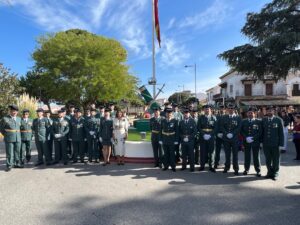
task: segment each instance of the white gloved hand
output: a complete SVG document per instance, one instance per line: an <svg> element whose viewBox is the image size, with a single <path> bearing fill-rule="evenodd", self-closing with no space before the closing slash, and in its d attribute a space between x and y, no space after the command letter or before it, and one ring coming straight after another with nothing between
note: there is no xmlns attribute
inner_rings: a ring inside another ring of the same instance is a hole
<svg viewBox="0 0 300 225"><path fill-rule="evenodd" d="M185 142L188 142L189 141L188 137L186 137L182 140Z"/></svg>
<svg viewBox="0 0 300 225"><path fill-rule="evenodd" d="M60 138L61 136L61 134L55 134L54 137L56 138Z"/></svg>
<svg viewBox="0 0 300 225"><path fill-rule="evenodd" d="M253 142L253 137L247 137L246 140L247 143L249 144Z"/></svg>
<svg viewBox="0 0 300 225"><path fill-rule="evenodd" d="M84 138L84 141L87 141L87 138Z"/></svg>
<svg viewBox="0 0 300 225"><path fill-rule="evenodd" d="M35 137L33 135L31 139L33 141L35 141Z"/></svg>
<svg viewBox="0 0 300 225"><path fill-rule="evenodd" d="M163 142L161 141L158 142L160 143L158 144L163 145Z"/></svg>
<svg viewBox="0 0 300 225"><path fill-rule="evenodd" d="M219 133L216 135L220 138L223 138L223 133Z"/></svg>
<svg viewBox="0 0 300 225"><path fill-rule="evenodd" d="M69 138L69 141L72 141L72 138Z"/></svg>
<svg viewBox="0 0 300 225"><path fill-rule="evenodd" d="M99 141L102 142L103 141L102 137L99 137Z"/></svg>
<svg viewBox="0 0 300 225"><path fill-rule="evenodd" d="M178 145L178 142L174 142L175 145Z"/></svg>
<svg viewBox="0 0 300 225"><path fill-rule="evenodd" d="M261 142L260 144L260 148L263 148L263 144Z"/></svg>
<svg viewBox="0 0 300 225"><path fill-rule="evenodd" d="M208 134L204 134L203 137L204 140L208 140L212 137Z"/></svg>
<svg viewBox="0 0 300 225"><path fill-rule="evenodd" d="M91 136L95 134L95 132L94 131L90 131L89 133Z"/></svg>
<svg viewBox="0 0 300 225"><path fill-rule="evenodd" d="M114 139L112 137L111 140L112 144L114 141Z"/></svg>
<svg viewBox="0 0 300 225"><path fill-rule="evenodd" d="M279 150L285 150L284 146L279 146Z"/></svg>
<svg viewBox="0 0 300 225"><path fill-rule="evenodd" d="M228 139L232 139L233 138L233 134L232 133L228 133L227 136Z"/></svg>

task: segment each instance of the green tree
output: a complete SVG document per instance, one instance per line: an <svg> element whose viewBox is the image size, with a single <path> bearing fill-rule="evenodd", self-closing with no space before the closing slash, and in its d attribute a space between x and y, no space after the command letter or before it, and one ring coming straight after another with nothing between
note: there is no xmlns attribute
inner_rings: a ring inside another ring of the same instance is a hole
<svg viewBox="0 0 300 225"><path fill-rule="evenodd" d="M137 85L137 78L127 72L129 68L126 64L127 58L127 52L118 41L93 34L83 30L74 29L63 32L59 32L53 35L49 35L43 36L38 39L38 45L32 56L35 61L34 70L27 73L26 77L22 78L21 83L25 86L28 93L37 97L41 96L43 101L54 99L66 102L75 102L79 104L84 104L88 102L105 101L114 100L118 101L124 98L132 98Z"/></svg>
<svg viewBox="0 0 300 225"><path fill-rule="evenodd" d="M16 103L18 95L22 92L22 88L20 87L19 82L17 76L17 74L13 73L1 63L0 64L0 117L2 117L7 111L8 105Z"/></svg>
<svg viewBox="0 0 300 225"><path fill-rule="evenodd" d="M190 93L186 92L176 92L172 94L168 99L169 102L178 104L182 105L180 104L185 104L185 103L190 97L191 96Z"/></svg>
<svg viewBox="0 0 300 225"><path fill-rule="evenodd" d="M241 31L245 35L250 38L251 43L236 47L230 50L226 51L219 55L220 58L227 61L228 65L235 70L244 74L250 75L250 74L259 79L263 79L265 75L271 74L278 79L286 77L291 69L296 70L300 68L300 0L274 0L270 3L265 5L259 13L248 13L247 17L247 21Z"/></svg>

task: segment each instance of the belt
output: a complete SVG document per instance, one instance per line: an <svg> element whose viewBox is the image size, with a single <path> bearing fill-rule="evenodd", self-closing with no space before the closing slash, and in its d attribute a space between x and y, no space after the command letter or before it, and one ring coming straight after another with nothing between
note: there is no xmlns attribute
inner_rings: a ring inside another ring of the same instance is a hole
<svg viewBox="0 0 300 225"><path fill-rule="evenodd" d="M152 129L152 133L159 134L159 131L153 130Z"/></svg>
<svg viewBox="0 0 300 225"><path fill-rule="evenodd" d="M175 132L169 132L171 133L167 132L162 132L163 135L168 136L175 135Z"/></svg>
<svg viewBox="0 0 300 225"><path fill-rule="evenodd" d="M213 131L213 129L202 129L202 131L209 132Z"/></svg>
<svg viewBox="0 0 300 225"><path fill-rule="evenodd" d="M20 132L20 130L6 129L4 130L7 132Z"/></svg>
<svg viewBox="0 0 300 225"><path fill-rule="evenodd" d="M28 133L32 132L32 130L19 130L23 133Z"/></svg>

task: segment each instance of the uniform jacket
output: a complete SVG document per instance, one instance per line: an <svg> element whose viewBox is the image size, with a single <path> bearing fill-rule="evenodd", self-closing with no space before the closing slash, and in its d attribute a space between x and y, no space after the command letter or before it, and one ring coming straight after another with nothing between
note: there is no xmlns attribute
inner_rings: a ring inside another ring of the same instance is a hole
<svg viewBox="0 0 300 225"><path fill-rule="evenodd" d="M179 138L178 121L175 119L173 118L169 120L165 119L164 118L161 122L161 128L160 139L163 143L164 144L169 145L173 145L175 141L176 142L179 142Z"/></svg>
<svg viewBox="0 0 300 225"><path fill-rule="evenodd" d="M48 119L43 117L44 118L40 118L42 119L37 118L33 120L33 124L32 128L35 138L36 141L46 141L47 139L48 134L51 132L51 127L50 123Z"/></svg>
<svg viewBox="0 0 300 225"><path fill-rule="evenodd" d="M262 134L263 145L266 146L278 147L284 145L283 123L279 117L273 116L270 120L268 117L264 118L263 118L262 122L263 136Z"/></svg>
<svg viewBox="0 0 300 225"><path fill-rule="evenodd" d="M17 116L15 121L10 115L3 117L0 123L0 132L3 134L5 143L6 142L21 142L20 125L21 127L21 118Z"/></svg>
<svg viewBox="0 0 300 225"><path fill-rule="evenodd" d="M31 141L32 139L33 134L32 132L33 120L29 118L27 119L27 123L23 117L21 120L20 132L21 130L21 140L24 141Z"/></svg>
<svg viewBox="0 0 300 225"><path fill-rule="evenodd" d="M194 119L190 117L191 118L181 120L179 123L179 134L180 142L184 144L186 143L184 140L185 138L189 138L188 139L187 143L193 143L195 139L195 137L197 133L197 127L196 123Z"/></svg>
<svg viewBox="0 0 300 225"><path fill-rule="evenodd" d="M241 123L241 119L240 116L236 115L232 116L228 115L224 115L220 125L220 130L223 134L223 140L226 141L236 141L238 140L238 136L240 132ZM230 139L227 138L227 134L228 134L231 133L233 134L233 137Z"/></svg>
<svg viewBox="0 0 300 225"><path fill-rule="evenodd" d="M256 118L251 119L251 120L247 118L247 119L242 120L240 134L243 136L245 145L248 145L249 143L246 142L246 138L249 137L253 137L253 141L255 141L250 144L260 146L259 145L261 140L262 131L262 127L261 120L260 120Z"/></svg>
<svg viewBox="0 0 300 225"><path fill-rule="evenodd" d="M150 120L150 124L151 136L151 140L155 141L159 141L159 137L161 128L161 123L162 119L161 117L155 118L157 117L152 117Z"/></svg>
<svg viewBox="0 0 300 225"><path fill-rule="evenodd" d="M87 117L87 119L85 121L84 127L85 129L86 137L91 139L95 139L99 137L100 127L100 119L95 117ZM90 131L96 132L92 135L90 135Z"/></svg>
<svg viewBox="0 0 300 225"><path fill-rule="evenodd" d="M113 136L113 122L112 118L107 119L103 117L102 117L100 125L99 136L104 140L110 140Z"/></svg>
<svg viewBox="0 0 300 225"><path fill-rule="evenodd" d="M212 135L210 136L212 137L208 140L214 140L216 134L217 128L217 121L216 117L212 115L208 116L204 115L201 115L198 120L197 127L197 129L199 133L199 137L200 141L204 141L203 135L206 134Z"/></svg>
<svg viewBox="0 0 300 225"><path fill-rule="evenodd" d="M85 119L82 117L81 116L78 120L74 117L72 117L69 124L70 129L69 133L69 137L73 140L71 141L84 141L85 137L85 128L84 130Z"/></svg>
<svg viewBox="0 0 300 225"><path fill-rule="evenodd" d="M62 118L61 120L58 118L53 121L52 129L52 133L54 137L54 140L66 140L68 139L69 127L69 123L67 119L66 118ZM61 134L62 136L57 138L56 139L55 134Z"/></svg>

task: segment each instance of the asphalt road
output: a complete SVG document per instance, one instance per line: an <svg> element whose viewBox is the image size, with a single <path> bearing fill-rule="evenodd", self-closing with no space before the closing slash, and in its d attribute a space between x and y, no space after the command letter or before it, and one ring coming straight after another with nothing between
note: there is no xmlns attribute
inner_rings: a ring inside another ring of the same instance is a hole
<svg viewBox="0 0 300 225"><path fill-rule="evenodd" d="M142 224L151 225L180 225L185 224L222 225L247 224L264 225L300 225L300 162L293 161L295 151L292 142L287 154L282 155L282 160L279 180L275 181L254 177L255 171L251 168L250 175L235 177L232 173L224 174L220 170L215 175L207 171L191 173L187 171L162 171L149 165L127 164L123 166L112 165L105 167L97 165L80 165L56 166L35 168L31 162L25 169L15 169L8 173L4 172L5 168L4 144L0 142L0 225L91 225L95 224L114 225L138 225ZM240 162L240 169L242 173L243 152L239 152ZM263 165L262 174L266 174L266 169ZM262 154L262 163L265 158Z"/></svg>

